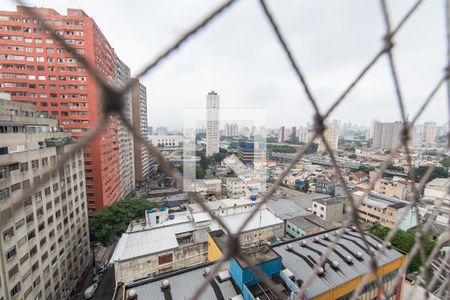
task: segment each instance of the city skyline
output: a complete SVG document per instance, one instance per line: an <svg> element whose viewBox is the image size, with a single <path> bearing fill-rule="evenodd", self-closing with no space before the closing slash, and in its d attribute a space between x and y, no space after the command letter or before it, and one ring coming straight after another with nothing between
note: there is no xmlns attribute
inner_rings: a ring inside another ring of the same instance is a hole
<svg viewBox="0 0 450 300"><path fill-rule="evenodd" d="M202 107L204 93L214 88L224 99L222 107L259 108L271 108L268 122L274 126L297 126L312 120L312 111L282 52L277 45L255 2L243 2L236 5L240 8L232 8L194 39L190 41L168 60L163 62L156 71L141 78L144 85L152 87L148 90L149 124L156 124L172 127L181 127L182 111L184 107ZM327 0L315 3L299 3L291 2L281 8L275 3L269 3L279 17L282 29L303 69L322 110L332 102L381 46L384 28L379 15L380 8L376 0L362 4L357 1L342 1L339 5ZM134 73L178 36L181 31L198 20L219 3L212 1L198 5L185 6L179 3L149 3L138 5L120 3L90 2L85 0L57 1L26 1L30 5L53 7L63 14L67 7L82 8L96 21L121 58L128 63ZM445 36L440 2L424 2L421 9L397 35L395 53L408 114L413 116L429 91L442 73L445 56L445 47L440 37ZM383 122L396 120L400 117L386 63L382 59L330 118L344 119L366 126L375 118ZM441 125L447 117L447 107L442 89L431 106L425 111L419 122L432 119ZM389 3L394 25L411 5L412 1ZM135 17L128 20L126 25L107 16L125 14L132 11ZM16 9L14 1L8 1L2 5L2 9L11 10ZM143 20L147 20L148 10L153 11L150 26L142 26ZM239 24L243 29L236 33L229 23ZM169 102L173 103L169 117L164 106ZM331 15L320 8L328 4ZM327 51L332 43L334 52ZM300 14L298 18L294 18L294 12ZM351 38L345 34L352 30ZM250 19L254 22L241 22ZM419 74L428 74L425 78Z"/></svg>

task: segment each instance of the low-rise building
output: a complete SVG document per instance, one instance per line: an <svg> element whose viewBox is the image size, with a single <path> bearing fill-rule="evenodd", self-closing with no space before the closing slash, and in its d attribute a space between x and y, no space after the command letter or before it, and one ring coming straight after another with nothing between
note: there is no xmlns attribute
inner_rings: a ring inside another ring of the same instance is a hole
<svg viewBox="0 0 450 300"><path fill-rule="evenodd" d="M286 220L286 226L285 224L286 232L286 236L292 238L298 238L304 236L313 234L328 230L336 227L330 223L323 220L314 214L310 214L305 216L299 216L292 218Z"/></svg>
<svg viewBox="0 0 450 300"><path fill-rule="evenodd" d="M313 214L317 215L321 219L331 223L335 222L340 221L344 218L345 211L345 207L346 199L343 197L329 197L325 198L313 200L311 209Z"/></svg>
<svg viewBox="0 0 450 300"><path fill-rule="evenodd" d="M325 177L320 177L322 178L317 178L315 182L314 181L315 188L315 192L324 194L328 194L332 196L336 195L335 194L335 183L329 179Z"/></svg>
<svg viewBox="0 0 450 300"><path fill-rule="evenodd" d="M232 177L230 178L226 178L226 183L225 185L226 189L226 193L228 197L236 198L244 196L246 193L246 182L243 180L237 177Z"/></svg>
<svg viewBox="0 0 450 300"><path fill-rule="evenodd" d="M368 196L363 192L354 192L353 194L356 200L363 200L358 208L358 217L360 221L372 224L378 223L388 228L393 228L397 227L403 230L408 230L415 227L417 224L417 212L415 206L408 210L407 206L410 202L386 196L375 192L370 192ZM403 219L400 218L405 215Z"/></svg>
<svg viewBox="0 0 450 300"><path fill-rule="evenodd" d="M153 136L149 136L149 142L153 144L155 146L159 148L171 147L172 148L176 147L180 147L183 142L184 137L181 135L151 135Z"/></svg>
<svg viewBox="0 0 450 300"><path fill-rule="evenodd" d="M390 180L382 178L382 179L377 180L374 186L374 191L378 192L379 193L387 195L385 196L394 197L400 199L405 200L410 191L410 187L406 184L402 182L398 181Z"/></svg>
<svg viewBox="0 0 450 300"><path fill-rule="evenodd" d="M449 194L450 186L450 179L448 178L436 178L426 184L424 192L424 197L433 200L438 199L445 200L448 204L450 201L450 192Z"/></svg>
<svg viewBox="0 0 450 300"><path fill-rule="evenodd" d="M220 179L202 179L200 180L196 180L195 183L195 190L197 193L201 193L209 195L218 195L222 194L222 183Z"/></svg>
<svg viewBox="0 0 450 300"><path fill-rule="evenodd" d="M145 220L136 221L131 223L127 231L120 239L111 260L115 267L115 276L116 282L129 282L197 265L207 261L208 251L208 232L221 229L220 225L206 212L197 204L189 204L186 212L169 213L168 209L155 209L147 211ZM248 223L240 233L240 241L242 245L247 246L255 245L265 241L278 241L284 234L284 222L269 211L263 206ZM257 202L246 199L226 199L216 201L204 202L215 215L220 216L225 225L230 229L232 233L237 233L239 228L249 216L256 207Z"/></svg>

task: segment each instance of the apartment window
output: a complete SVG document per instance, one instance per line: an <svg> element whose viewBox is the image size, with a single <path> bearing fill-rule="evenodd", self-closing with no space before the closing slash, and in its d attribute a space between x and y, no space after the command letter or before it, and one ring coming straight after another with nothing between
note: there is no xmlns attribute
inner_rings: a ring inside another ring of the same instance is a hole
<svg viewBox="0 0 450 300"><path fill-rule="evenodd" d="M14 235L14 229L15 228L11 227L10 228L4 231L3 233L3 237L4 241L9 241Z"/></svg>
<svg viewBox="0 0 450 300"><path fill-rule="evenodd" d="M39 168L39 161L37 160L33 160L31 161L32 169L35 170Z"/></svg>
<svg viewBox="0 0 450 300"><path fill-rule="evenodd" d="M10 197L10 193L9 188L4 188L6 189L1 189L0 192L0 200L8 199Z"/></svg>
<svg viewBox="0 0 450 300"><path fill-rule="evenodd" d="M171 262L173 261L173 255L172 253L168 253L170 254L160 255L158 258L159 265Z"/></svg>
<svg viewBox="0 0 450 300"><path fill-rule="evenodd" d="M21 183L19 182L20 183L13 184L11 187L11 191L12 193L16 191L21 189Z"/></svg>
<svg viewBox="0 0 450 300"><path fill-rule="evenodd" d="M11 279L13 277L19 272L19 267L17 263L15 266L11 268L8 272L9 279Z"/></svg>
<svg viewBox="0 0 450 300"><path fill-rule="evenodd" d="M29 241L35 238L36 234L35 236L35 230L33 230L29 232L27 236L28 240Z"/></svg>
<svg viewBox="0 0 450 300"><path fill-rule="evenodd" d="M39 262L37 260L32 266L32 272L36 272L34 271L38 270L39 266Z"/></svg>
<svg viewBox="0 0 450 300"><path fill-rule="evenodd" d="M17 254L16 246L13 246L13 247L9 249L6 253L6 259L9 260L15 257Z"/></svg>
<svg viewBox="0 0 450 300"><path fill-rule="evenodd" d="M13 297L21 291L21 283L19 282L11 289L10 294Z"/></svg>
<svg viewBox="0 0 450 300"><path fill-rule="evenodd" d="M29 255L30 253L30 257L33 257L37 252L37 246L35 246L30 250Z"/></svg>
<svg viewBox="0 0 450 300"><path fill-rule="evenodd" d="M25 224L25 220L23 219L19 220L18 223L17 221L15 225L16 229L17 230Z"/></svg>
<svg viewBox="0 0 450 300"><path fill-rule="evenodd" d="M20 265L21 265L26 262L29 258L29 254L27 252L20 260Z"/></svg>
<svg viewBox="0 0 450 300"><path fill-rule="evenodd" d="M23 172L28 171L28 162L24 162L26 163L20 163L19 169L20 167L20 172Z"/></svg>

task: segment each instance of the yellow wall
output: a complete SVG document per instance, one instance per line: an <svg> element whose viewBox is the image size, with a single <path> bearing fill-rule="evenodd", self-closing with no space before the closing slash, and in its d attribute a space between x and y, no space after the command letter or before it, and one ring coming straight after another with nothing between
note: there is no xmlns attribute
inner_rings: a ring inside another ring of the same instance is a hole
<svg viewBox="0 0 450 300"><path fill-rule="evenodd" d="M209 233L208 236L208 260L209 262L213 262L219 260L222 256L223 255L221 251Z"/></svg>
<svg viewBox="0 0 450 300"><path fill-rule="evenodd" d="M362 281L364 277L364 275L361 276L343 284L335 288L313 298L315 300L329 300L338 298L343 296L357 289L357 288ZM405 262L408 256L404 256L400 258L383 266L379 267L377 272L380 277L392 271L401 267ZM368 282L375 280L375 276L371 275Z"/></svg>

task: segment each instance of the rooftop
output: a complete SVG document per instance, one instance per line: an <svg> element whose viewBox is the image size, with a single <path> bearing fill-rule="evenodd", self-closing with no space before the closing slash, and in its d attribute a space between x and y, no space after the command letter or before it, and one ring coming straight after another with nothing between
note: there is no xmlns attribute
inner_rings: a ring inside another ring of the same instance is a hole
<svg viewBox="0 0 450 300"><path fill-rule="evenodd" d="M443 188L450 184L450 179L448 178L436 178L426 184L426 188Z"/></svg>
<svg viewBox="0 0 450 300"><path fill-rule="evenodd" d="M199 266L194 268L186 269L180 272L170 273L166 275L135 283L126 287L126 294L131 290L135 291L139 299L165 300L168 299L192 299L194 294L204 281L204 273L215 266L209 264ZM228 271L224 270L217 274L211 283L206 288L204 292L199 299L207 300L212 299L230 299L240 293L229 275ZM169 287L165 289L161 287L164 279L169 283Z"/></svg>
<svg viewBox="0 0 450 300"><path fill-rule="evenodd" d="M317 275L309 286L305 291L305 297L309 299L317 296L321 294L369 272L370 272L369 262L370 258L360 234L356 232L350 231L344 234L327 258L327 261L324 266L324 271L323 275ZM326 252L328 248L335 239L336 229L328 232L309 236L279 245L273 247L273 250L282 257L283 265L289 269L294 275L296 280L300 279L304 282L309 276L317 264L322 253ZM398 259L405 255L393 248L385 250L384 254L380 256L377 262L379 267ZM378 245L381 242L369 235L365 235L372 248L377 249ZM333 262L337 262L337 267L332 266ZM289 250L287 244L291 245L293 249ZM300 240L306 243L301 245Z"/></svg>
<svg viewBox="0 0 450 300"><path fill-rule="evenodd" d="M299 216L286 220L288 221L303 229L303 230L307 230L313 228L320 227L326 230L331 229L337 227L321 219L316 215L312 214L308 215L303 216Z"/></svg>
<svg viewBox="0 0 450 300"><path fill-rule="evenodd" d="M263 209L258 211L248 223L241 232L246 232L255 230L260 228L264 228L277 225L283 225L284 221L277 217L271 212L267 209ZM251 211L248 212L226 216L220 218L233 234L238 233L238 230L243 223L244 223L251 213ZM210 228L212 231L221 229L220 225L215 221L210 223Z"/></svg>
<svg viewBox="0 0 450 300"><path fill-rule="evenodd" d="M165 251L179 247L176 237L176 234L192 231L196 229L195 223L192 222L188 223L183 223L171 226L133 232L123 233L119 241L113 255L112 254L111 262L133 259Z"/></svg>
<svg viewBox="0 0 450 300"><path fill-rule="evenodd" d="M278 199L271 199L267 202L267 206L269 210L273 212L276 216L284 220L287 219L293 218L299 216L304 216L309 214L309 212L305 210L305 209L301 207L293 201L288 199L280 198Z"/></svg>
<svg viewBox="0 0 450 300"><path fill-rule="evenodd" d="M314 200L316 202L326 206L331 205L339 204L341 203L345 203L346 201L347 200L343 197L329 197L325 198L321 198Z"/></svg>
<svg viewBox="0 0 450 300"><path fill-rule="evenodd" d="M383 194L372 191L362 200L364 204L368 205L382 209L389 207L396 209L399 209L404 207L408 205L409 201L402 200L392 197L387 196ZM352 193L355 195L360 197L364 195L364 192L360 191L359 191Z"/></svg>

